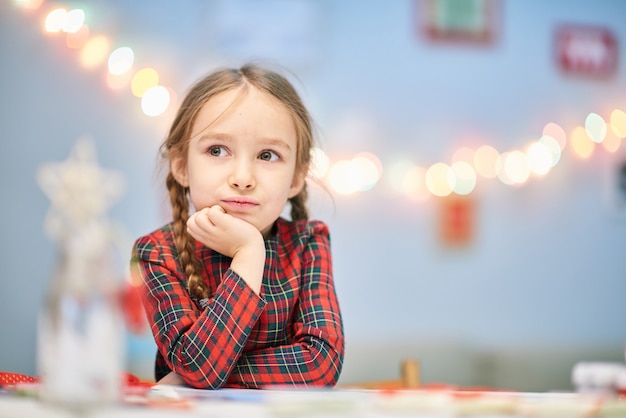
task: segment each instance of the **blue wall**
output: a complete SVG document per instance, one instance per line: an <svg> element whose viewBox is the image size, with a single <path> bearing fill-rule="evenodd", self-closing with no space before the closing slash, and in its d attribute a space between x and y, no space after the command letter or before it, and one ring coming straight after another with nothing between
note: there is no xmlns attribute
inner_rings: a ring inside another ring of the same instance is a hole
<svg viewBox="0 0 626 418"><path fill-rule="evenodd" d="M297 75L297 83L319 126L321 145L332 159L350 158L362 150L377 153L387 169L400 156L425 166L449 159L460 146L486 143L500 150L519 149L540 135L545 123L556 122L569 131L582 123L590 111L606 116L614 108L626 109L626 26L626 3L619 0L577 1L501 1L498 40L490 46L433 45L417 32L415 3L411 1L325 1L300 3L266 2L264 11L247 2L166 2L144 10L135 2L119 0L91 6L91 26L112 35L118 43L134 47L139 59L162 70L164 79L182 96L190 83L206 71L224 64L239 64L253 55L281 63ZM313 213L331 225L336 283L344 314L349 354L374 341L407 342L449 341L494 352L518 347L588 347L622 360L626 338L626 261L626 209L613 202L613 170L626 154L624 145L615 155L598 149L590 159L582 161L565 152L560 163L547 177L513 188L494 180L480 182L472 196L476 205L475 234L472 244L462 249L449 249L439 243L437 199L416 203L396 193L384 177L374 190L350 197L314 193ZM156 167L158 146L166 133L169 119L142 116L136 97L106 88L103 69L86 71L77 64L77 53L64 47L62 38L42 34L40 17L3 2L0 6L1 175L3 244L0 254L0 369L35 374L36 316L50 278L55 256L54 244L43 234L43 219L50 203L36 185L35 172L43 162L64 160L79 136L95 138L101 165L124 173L127 192L111 211L111 217L125 225L131 239L155 228L167 220L167 206ZM559 24L599 25L611 30L618 40L619 56L618 72L606 81L563 76L556 67L553 54L554 31ZM130 358L150 364L153 347L148 336L134 337L130 339ZM454 379L454 374L429 370L432 380ZM269 34L265 42L258 42L259 33Z"/></svg>

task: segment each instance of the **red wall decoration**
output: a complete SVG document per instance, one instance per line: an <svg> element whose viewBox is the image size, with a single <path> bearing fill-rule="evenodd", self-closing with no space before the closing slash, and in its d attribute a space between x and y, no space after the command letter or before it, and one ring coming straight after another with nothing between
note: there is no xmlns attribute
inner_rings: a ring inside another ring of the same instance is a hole
<svg viewBox="0 0 626 418"><path fill-rule="evenodd" d="M557 63L562 72L573 75L596 78L607 78L612 76L616 73L618 61L618 46L617 39L611 31L602 27L574 25L563 25L556 30L555 41L555 53Z"/></svg>
<svg viewBox="0 0 626 418"><path fill-rule="evenodd" d="M456 247L462 247L471 244L474 236L475 224L475 201L470 195L462 196L454 194L440 199L440 237L443 244L447 246Z"/></svg>

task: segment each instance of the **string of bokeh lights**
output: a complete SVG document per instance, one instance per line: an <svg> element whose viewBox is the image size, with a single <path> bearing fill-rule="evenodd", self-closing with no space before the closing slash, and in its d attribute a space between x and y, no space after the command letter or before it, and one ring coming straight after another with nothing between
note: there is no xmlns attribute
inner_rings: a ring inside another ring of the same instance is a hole
<svg viewBox="0 0 626 418"><path fill-rule="evenodd" d="M474 150L466 147L459 148L453 155L450 163L438 162L428 167L422 167L409 160L394 161L385 172L391 186L397 192L411 199L424 200L432 196L469 195L475 190L479 179L497 179L507 186L520 186L533 179L547 175L559 162L566 146L576 158L584 160L592 156L596 148L601 147L607 152L614 153L619 150L626 135L626 113L621 109L615 108L606 119L598 113L589 113L583 125L575 127L568 136L563 127L553 122L546 124L539 138L528 143L521 149L501 152L489 145L483 145ZM108 36L91 34L89 27L85 22L85 11L81 9L67 9L58 6L44 12L44 32L51 35L64 33L67 47L78 51L79 62L85 69L95 69L106 65L106 79L109 87L116 90L127 88L139 99L142 111L147 117L157 117L164 114L176 102L174 90L161 84L158 71L150 67L135 69L135 53L131 47L125 46L114 48ZM313 153L312 175L328 184L334 192L344 195L353 195L373 189L380 181L383 175L383 165L379 157L372 153L362 152L350 159L332 162L323 150L316 148ZM15 4L26 10L39 10L46 0L14 0Z"/></svg>

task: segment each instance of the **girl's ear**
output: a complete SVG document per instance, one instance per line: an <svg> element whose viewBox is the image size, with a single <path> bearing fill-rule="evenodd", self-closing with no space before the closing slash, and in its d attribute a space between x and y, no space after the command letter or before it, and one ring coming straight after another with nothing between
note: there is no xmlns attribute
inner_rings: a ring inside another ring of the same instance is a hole
<svg viewBox="0 0 626 418"><path fill-rule="evenodd" d="M290 189L288 197L291 198L295 196L301 192L304 186L306 179L306 175L309 170L300 170L294 174L294 177Z"/></svg>
<svg viewBox="0 0 626 418"><path fill-rule="evenodd" d="M172 156L170 163L170 170L173 176L179 184L183 187L189 187L188 173L187 172L185 159L181 156Z"/></svg>

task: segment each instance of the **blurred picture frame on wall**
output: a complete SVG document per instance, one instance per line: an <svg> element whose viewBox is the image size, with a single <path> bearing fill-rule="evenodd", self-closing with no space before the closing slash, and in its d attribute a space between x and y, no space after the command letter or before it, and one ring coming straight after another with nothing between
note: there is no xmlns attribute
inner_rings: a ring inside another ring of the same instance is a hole
<svg viewBox="0 0 626 418"><path fill-rule="evenodd" d="M617 72L619 57L619 51L617 37L608 27L576 24L561 24L556 28L554 38L554 55L557 66L562 74L580 78L602 79L606 80L614 77Z"/></svg>
<svg viewBox="0 0 626 418"><path fill-rule="evenodd" d="M501 20L501 0L414 0L414 12L416 28L418 35L433 43L462 44L485 46L493 45L499 37Z"/></svg>

